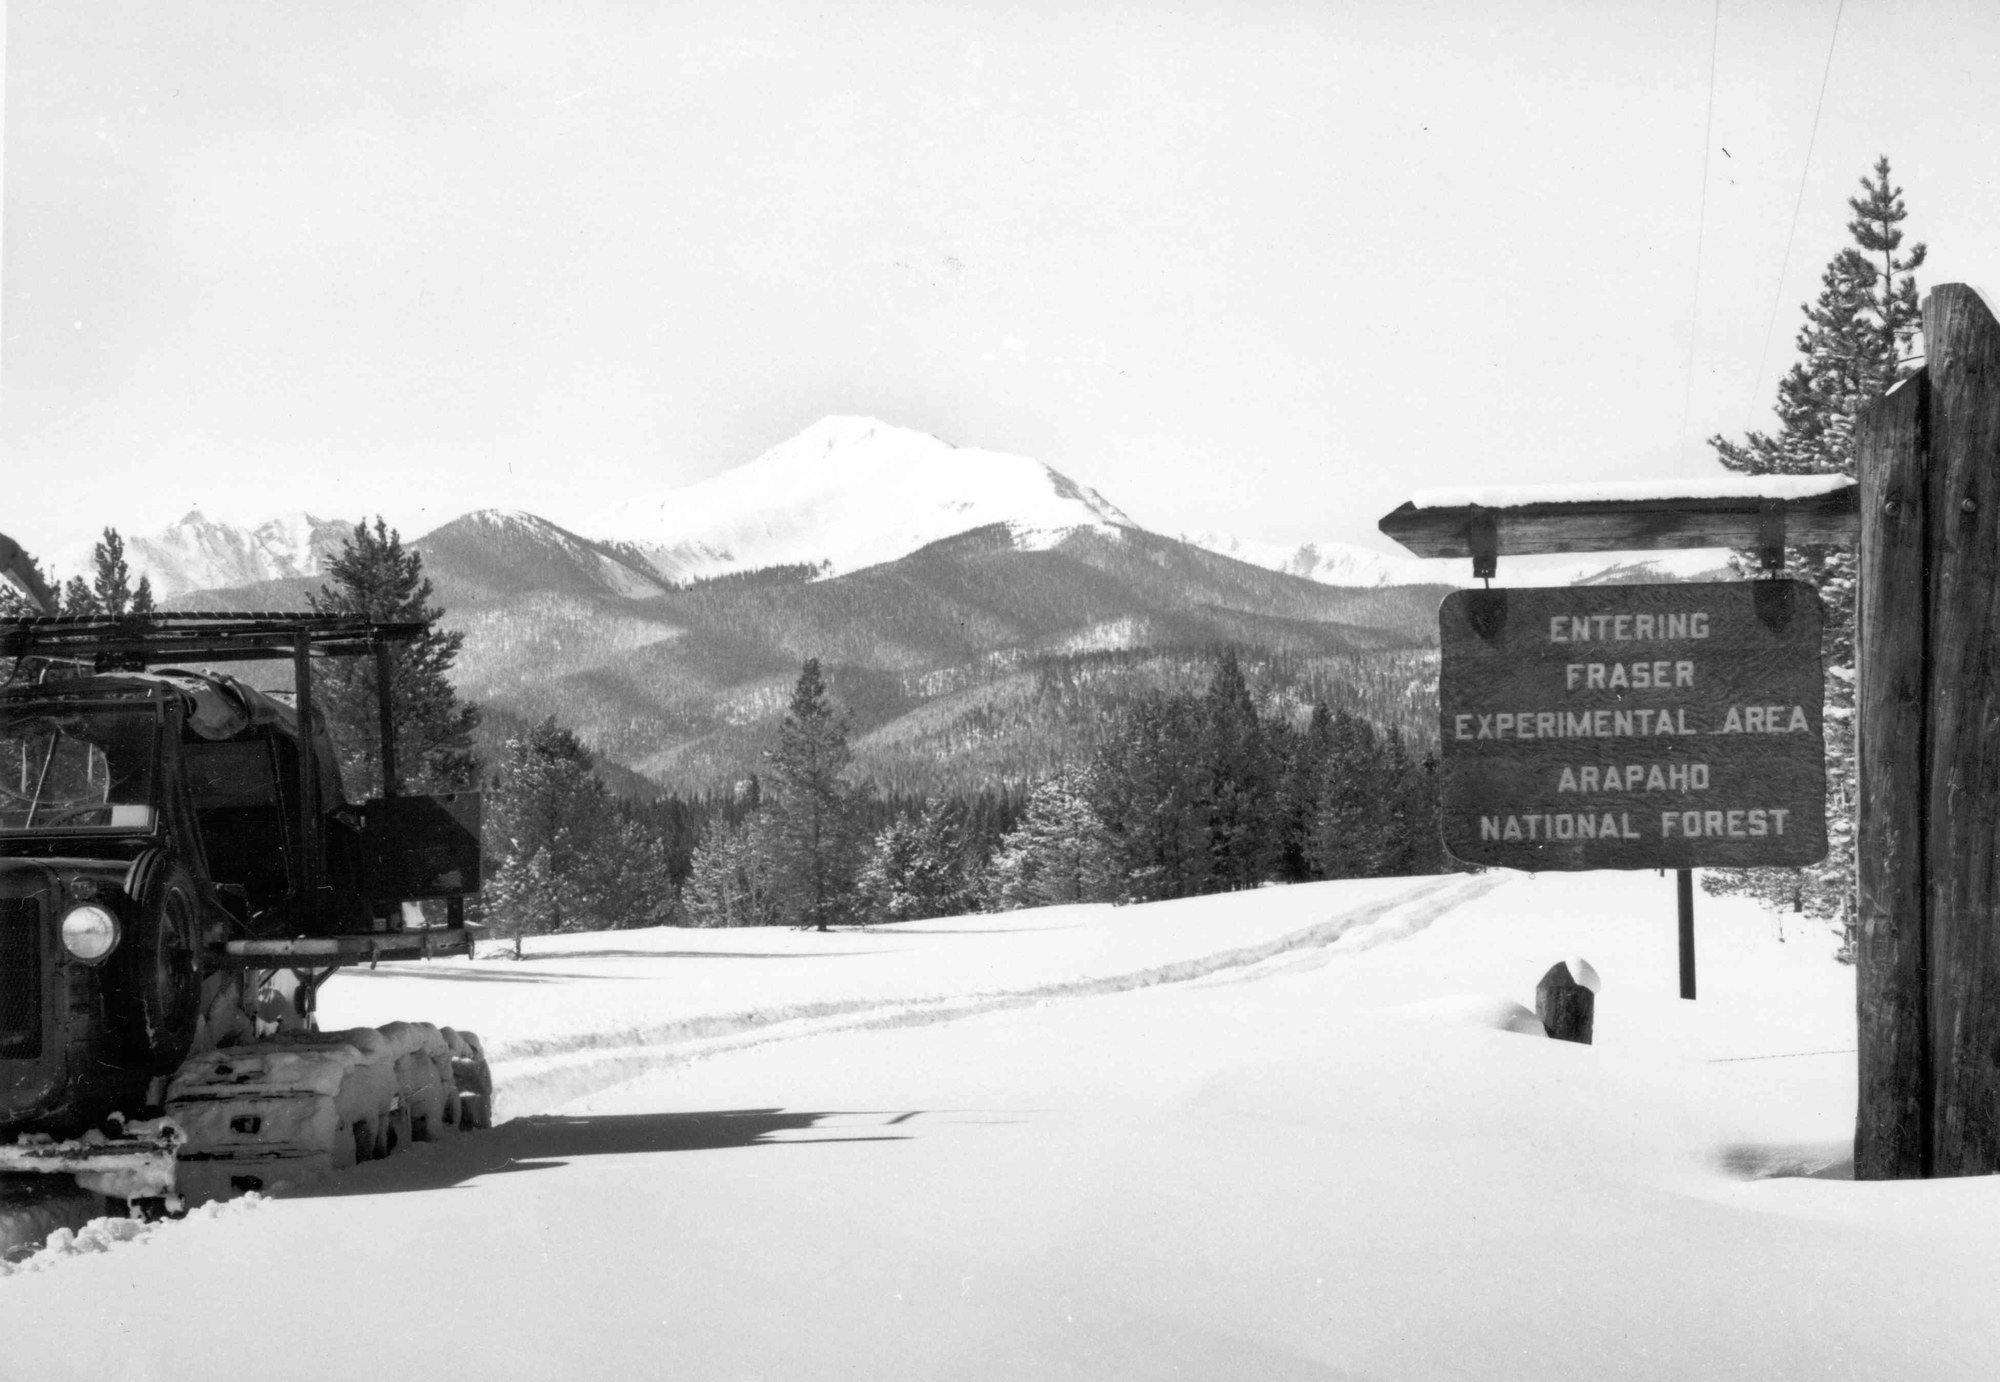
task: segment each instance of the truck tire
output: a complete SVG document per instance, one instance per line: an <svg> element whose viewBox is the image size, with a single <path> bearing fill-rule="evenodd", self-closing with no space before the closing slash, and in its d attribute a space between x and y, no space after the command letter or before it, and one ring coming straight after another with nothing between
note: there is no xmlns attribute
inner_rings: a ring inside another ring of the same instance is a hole
<svg viewBox="0 0 2000 1382"><path fill-rule="evenodd" d="M199 1019L201 990L199 915L192 880L182 867L175 865L154 871L141 892L137 914L113 956L106 1002L116 1015L128 1059L158 1073L170 1072L185 1059L192 1045Z"/></svg>

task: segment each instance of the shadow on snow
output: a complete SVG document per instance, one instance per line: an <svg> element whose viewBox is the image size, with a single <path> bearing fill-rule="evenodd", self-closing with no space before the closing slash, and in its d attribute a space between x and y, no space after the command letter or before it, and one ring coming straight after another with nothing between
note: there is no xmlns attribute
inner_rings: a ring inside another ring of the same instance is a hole
<svg viewBox="0 0 2000 1382"><path fill-rule="evenodd" d="M513 1119L496 1128L469 1135L455 1135L402 1150L387 1160L371 1163L284 1193L293 1198L340 1197L450 1188L484 1175L557 1168L578 1157L912 1140L913 1132L901 1130L921 1113L819 1112L765 1108L694 1112L615 1115L538 1115Z"/></svg>

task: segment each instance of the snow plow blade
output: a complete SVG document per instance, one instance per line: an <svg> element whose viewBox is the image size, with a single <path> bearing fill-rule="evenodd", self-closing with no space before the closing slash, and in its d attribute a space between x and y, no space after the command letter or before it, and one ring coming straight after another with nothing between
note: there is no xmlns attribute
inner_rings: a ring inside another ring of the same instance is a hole
<svg viewBox="0 0 2000 1382"><path fill-rule="evenodd" d="M127 1126L116 1136L93 1131L80 1138L59 1141L27 1134L9 1146L0 1146L0 1173L15 1172L71 1175L83 1190L127 1200L170 1198L176 1194L176 1157L185 1140L181 1128L169 1118Z"/></svg>

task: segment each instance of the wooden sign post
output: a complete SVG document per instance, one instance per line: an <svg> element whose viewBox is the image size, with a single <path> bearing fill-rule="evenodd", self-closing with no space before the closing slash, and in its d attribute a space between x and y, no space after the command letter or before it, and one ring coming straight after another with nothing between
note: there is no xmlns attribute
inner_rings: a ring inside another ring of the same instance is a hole
<svg viewBox="0 0 2000 1382"><path fill-rule="evenodd" d="M1924 303L1925 368L1864 413L1859 440L1860 505L1858 927L1859 1105L1855 1145L1857 1179L2000 1173L2000 325L1971 288L1943 284Z"/></svg>
<svg viewBox="0 0 2000 1382"><path fill-rule="evenodd" d="M1924 306L1925 367L1863 413L1858 435L1858 485L1787 489L1807 477L1768 477L1681 494L1559 496L1508 502L1481 493L1454 503L1421 496L1382 519L1382 530L1422 556L1470 556L1488 575L1498 554L1730 546L1760 549L1769 568L1783 543L1849 545L1858 540L1858 875L1857 998L1859 1074L1854 1173L1861 1179L2000 1173L2000 323L1970 287L1949 283L1933 289Z"/></svg>

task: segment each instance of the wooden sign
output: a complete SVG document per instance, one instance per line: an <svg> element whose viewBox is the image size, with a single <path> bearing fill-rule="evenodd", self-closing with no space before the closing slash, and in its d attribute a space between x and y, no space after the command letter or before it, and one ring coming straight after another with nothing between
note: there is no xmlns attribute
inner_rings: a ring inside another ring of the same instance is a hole
<svg viewBox="0 0 2000 1382"><path fill-rule="evenodd" d="M1443 839L1451 855L1467 863L1540 870L1799 866L1827 855L1820 602L1816 590L1797 581L1470 590L1453 593L1440 606Z"/></svg>

